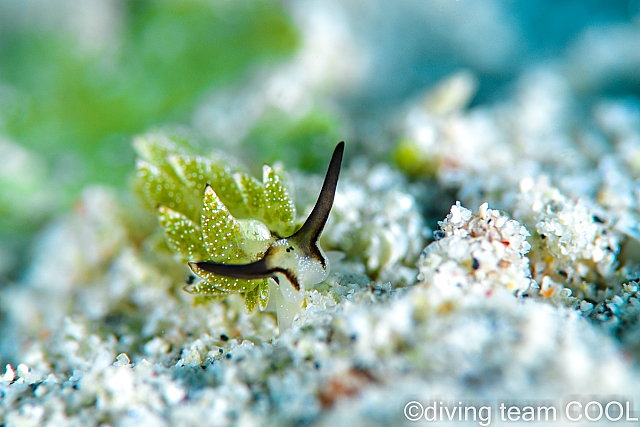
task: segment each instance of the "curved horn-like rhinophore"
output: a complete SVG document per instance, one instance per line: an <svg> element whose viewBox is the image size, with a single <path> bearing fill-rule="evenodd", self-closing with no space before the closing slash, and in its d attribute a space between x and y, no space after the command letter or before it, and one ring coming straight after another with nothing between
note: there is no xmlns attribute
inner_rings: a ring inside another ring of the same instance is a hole
<svg viewBox="0 0 640 427"><path fill-rule="evenodd" d="M323 185L315 205L309 216L303 225L294 235L303 238L308 238L314 243L318 241L325 225L332 207L337 186L340 171L344 148L344 142L342 141L336 147L327 171Z"/></svg>

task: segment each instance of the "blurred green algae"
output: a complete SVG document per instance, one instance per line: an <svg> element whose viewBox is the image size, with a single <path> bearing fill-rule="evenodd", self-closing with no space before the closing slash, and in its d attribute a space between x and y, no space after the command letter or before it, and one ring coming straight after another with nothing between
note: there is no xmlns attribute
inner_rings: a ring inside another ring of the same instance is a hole
<svg viewBox="0 0 640 427"><path fill-rule="evenodd" d="M256 164L263 162L271 164L281 160L287 167L295 167L312 172L321 172L324 165L323 161L332 150L336 143L343 137L341 120L330 112L319 108L315 108L298 118L292 118L283 112L274 110L267 111L260 120L256 123L243 143L246 150L259 153L259 159L254 159Z"/></svg>
<svg viewBox="0 0 640 427"><path fill-rule="evenodd" d="M129 2L122 30L120 45L106 51L78 53L77 42L66 35L25 29L5 36L0 48L3 63L0 67L0 79L17 90L16 106L4 112L4 131L25 146L57 157L68 151L79 157L85 165L86 176L73 186L80 188L84 181L96 180L100 182L123 185L134 154L129 145L129 135L159 123L187 120L194 104L205 91L243 76L251 65L291 53L296 47L297 35L283 10L268 1L214 4L204 1L193 0L179 2L163 1Z"/></svg>
<svg viewBox="0 0 640 427"><path fill-rule="evenodd" d="M0 180L0 248L8 253L23 250L30 237L52 213L68 208L87 184L97 182L125 190L133 167L134 155L131 145L132 136L164 123L188 123L195 105L211 91L247 76L256 66L277 63L291 56L299 44L297 31L280 3L264 0L249 2L214 2L203 0L159 1L131 1L120 3L118 27L109 43L87 49L86 42L67 28L25 24L5 11L15 10L4 5L0 28L0 136L6 139L13 152L19 151L27 161L7 160L22 165L18 175Z"/></svg>

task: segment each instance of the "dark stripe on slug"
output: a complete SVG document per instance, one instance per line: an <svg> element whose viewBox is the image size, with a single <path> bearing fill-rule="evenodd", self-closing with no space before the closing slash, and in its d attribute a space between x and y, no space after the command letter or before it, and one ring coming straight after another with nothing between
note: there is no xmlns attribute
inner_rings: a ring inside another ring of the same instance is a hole
<svg viewBox="0 0 640 427"><path fill-rule="evenodd" d="M284 275L287 279L292 284L295 289L295 290L299 292L301 288L297 277L294 273L287 269L281 268L277 267L279 268L274 268L272 271L275 273L280 273ZM276 278L276 281L279 285L279 282Z"/></svg>
<svg viewBox="0 0 640 427"><path fill-rule="evenodd" d="M298 292L301 288L297 276L290 270L278 267L271 269L267 269L264 258L253 263L240 265L221 264L208 262L189 263L195 265L201 269L220 276L243 279L258 279L272 277L279 285L279 281L275 275L277 273L284 275Z"/></svg>
<svg viewBox="0 0 640 427"><path fill-rule="evenodd" d="M312 258L318 260L320 263L323 269L326 270L327 268L325 259L321 252L316 243L314 243L310 246L309 250Z"/></svg>
<svg viewBox="0 0 640 427"><path fill-rule="evenodd" d="M242 279L257 279L271 277L272 275L272 270L267 267L267 264L264 258L249 264L223 264L208 262L189 263L190 265L194 264L201 269L221 276Z"/></svg>

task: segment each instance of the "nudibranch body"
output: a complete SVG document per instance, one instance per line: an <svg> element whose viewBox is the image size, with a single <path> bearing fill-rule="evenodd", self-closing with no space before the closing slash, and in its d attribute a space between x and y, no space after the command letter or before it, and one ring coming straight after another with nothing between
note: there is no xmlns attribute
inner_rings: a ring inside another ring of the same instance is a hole
<svg viewBox="0 0 640 427"><path fill-rule="evenodd" d="M287 327L303 303L305 289L325 279L329 273L329 262L318 243L332 206L340 169L344 145L342 141L335 149L317 202L304 224L295 233L295 206L280 177L271 167L264 165L262 182L219 161L215 162L207 158L191 155L187 146L178 138L160 134L150 134L135 141L135 148L141 158L137 163L137 187L146 199L155 207L169 247L199 277L185 287L186 291L195 294L202 299L221 298L233 293L243 294L249 312L259 305L260 309L275 309L278 313L278 322L281 327Z"/></svg>
<svg viewBox="0 0 640 427"><path fill-rule="evenodd" d="M225 277L240 279L272 279L278 287L284 301L277 297L275 301L279 323L292 321L291 313L286 314L282 311L290 311L290 306L298 306L303 302L305 288L325 280L329 273L330 266L328 259L319 245L319 239L328 218L334 200L344 148L344 142L340 142L335 149L319 196L314 208L304 224L298 231L289 237L276 240L271 244L259 260L246 264L225 264L206 261L188 263L195 273L200 275L204 271Z"/></svg>

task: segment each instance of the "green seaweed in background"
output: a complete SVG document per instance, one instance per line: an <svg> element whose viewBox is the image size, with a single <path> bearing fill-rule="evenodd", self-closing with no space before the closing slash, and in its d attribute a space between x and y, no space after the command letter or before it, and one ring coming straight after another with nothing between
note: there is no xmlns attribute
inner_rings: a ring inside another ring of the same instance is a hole
<svg viewBox="0 0 640 427"><path fill-rule="evenodd" d="M257 163L265 162L270 164L281 160L288 168L297 168L316 173L321 172L328 152L332 151L336 141L344 137L341 120L326 110L315 108L298 119L293 119L282 112L273 110L267 111L261 119L256 123L242 145L247 149L243 157ZM259 153L259 158L253 159L253 153Z"/></svg>
<svg viewBox="0 0 640 427"><path fill-rule="evenodd" d="M253 65L283 59L294 51L298 43L298 34L279 3L268 1L236 2L217 2L202 0L126 1L117 45L98 51L79 49L80 42L65 31L45 30L12 23L10 16L0 17L0 84L11 95L0 102L0 133L45 159L45 186L57 195L52 211L67 207L88 182L97 182L124 188L135 156L130 146L131 135L145 131L152 126L168 122L187 123L195 103L210 90L242 78ZM9 206L0 206L0 240L14 240L36 229L49 212L26 220ZM16 195L26 200L34 195L24 192Z"/></svg>
<svg viewBox="0 0 640 427"><path fill-rule="evenodd" d="M96 181L123 185L134 155L129 146L129 134L143 131L152 124L188 119L194 102L212 86L227 83L241 76L249 66L268 58L292 52L296 45L296 34L283 10L270 2L212 2L200 0L179 1L129 1L122 36L122 46L114 53L78 55L75 41L61 35L26 31L5 35L0 48L0 77L5 83L16 87L21 95L18 108L13 108L4 120L5 133L27 147L46 152L54 157L70 152L82 158L85 174L74 186L79 189L84 181Z"/></svg>

